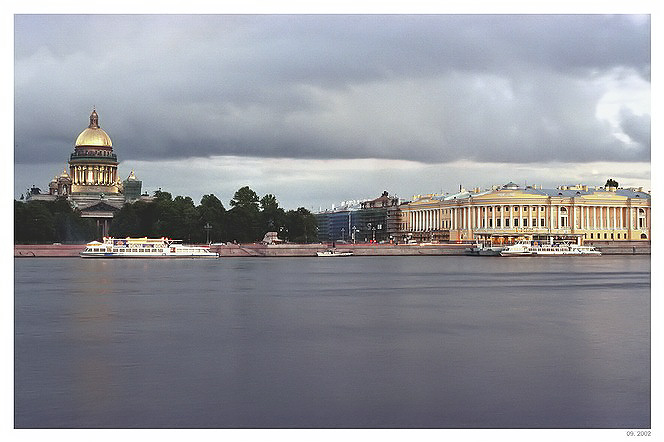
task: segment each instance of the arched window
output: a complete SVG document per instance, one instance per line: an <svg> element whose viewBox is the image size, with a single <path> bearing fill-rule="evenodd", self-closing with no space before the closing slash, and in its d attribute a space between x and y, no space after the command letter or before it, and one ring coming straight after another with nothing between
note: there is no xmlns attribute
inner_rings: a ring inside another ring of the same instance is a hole
<svg viewBox="0 0 664 442"><path fill-rule="evenodd" d="M563 227L567 227L569 226L567 209L565 207L561 207L560 209L559 218L560 223L559 224L561 228Z"/></svg>
<svg viewBox="0 0 664 442"><path fill-rule="evenodd" d="M638 228L641 229L645 229L646 227L646 214L644 209L639 207L638 212Z"/></svg>

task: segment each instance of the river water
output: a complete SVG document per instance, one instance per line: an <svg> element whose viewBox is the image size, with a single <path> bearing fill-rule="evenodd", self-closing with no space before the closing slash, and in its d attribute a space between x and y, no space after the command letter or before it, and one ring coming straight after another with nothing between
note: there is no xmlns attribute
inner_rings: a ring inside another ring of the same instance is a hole
<svg viewBox="0 0 664 442"><path fill-rule="evenodd" d="M235 258L212 260L86 260L74 258L15 259L15 426L19 428L262 428L650 428L650 257L634 256L506 258L442 256L438 257Z"/></svg>

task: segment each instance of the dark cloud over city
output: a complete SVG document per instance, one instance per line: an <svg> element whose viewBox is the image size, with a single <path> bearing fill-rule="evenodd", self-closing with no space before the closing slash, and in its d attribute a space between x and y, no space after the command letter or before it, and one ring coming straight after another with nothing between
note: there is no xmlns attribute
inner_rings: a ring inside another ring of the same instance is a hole
<svg viewBox="0 0 664 442"><path fill-rule="evenodd" d="M212 191L227 195L242 184L266 190L296 205L373 196L388 188L404 195L454 189L461 180L477 187L517 180L554 184L605 181L605 175L619 169L624 184L650 185L650 17L641 15L16 15L15 20L15 193L34 183L46 182L65 167L77 135L86 127L93 105L98 110L100 126L111 136L123 177L134 167L148 189L164 186L177 193L196 195ZM292 171L284 175L274 164ZM357 183L344 189L339 183Z"/></svg>
<svg viewBox="0 0 664 442"><path fill-rule="evenodd" d="M93 104L98 108L101 126L109 132L123 159L181 158L220 155L302 158L383 158L438 162L458 160L524 162L563 160L649 161L649 109L616 109L614 123L596 116L602 99L617 82L630 80L624 88L648 89L650 78L650 23L648 17L591 15L477 16L452 15L336 16L311 15L109 16L16 16L16 53L16 162L58 161L85 125Z"/></svg>

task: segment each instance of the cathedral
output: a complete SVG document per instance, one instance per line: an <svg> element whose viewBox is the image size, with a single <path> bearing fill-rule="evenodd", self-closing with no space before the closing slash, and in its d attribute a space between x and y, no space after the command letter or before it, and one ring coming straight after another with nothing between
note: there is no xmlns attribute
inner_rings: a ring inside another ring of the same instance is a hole
<svg viewBox="0 0 664 442"><path fill-rule="evenodd" d="M45 194L35 187L29 190L27 200L54 200L59 197L66 197L74 207L80 209L82 217L95 219L100 236L107 236L111 221L116 212L127 202L131 202L141 199L151 199L146 195L141 195L141 181L136 178L133 169L125 181L119 179L117 155L113 151L111 138L99 125L99 116L94 108L89 119L89 125L78 136L68 162L69 172L65 170L51 181Z"/></svg>

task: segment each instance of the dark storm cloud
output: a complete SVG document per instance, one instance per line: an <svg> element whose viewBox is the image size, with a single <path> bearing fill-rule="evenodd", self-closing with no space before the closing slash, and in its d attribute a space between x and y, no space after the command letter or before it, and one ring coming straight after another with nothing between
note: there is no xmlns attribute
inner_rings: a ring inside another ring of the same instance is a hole
<svg viewBox="0 0 664 442"><path fill-rule="evenodd" d="M97 105L101 125L110 135L121 160L199 157L218 155L307 158L389 158L434 162L459 160L522 162L556 160L597 161L648 161L650 152L649 115L621 114L620 127L632 140L627 144L611 134L615 131L606 120L596 118L596 108L608 86L601 79L619 72L650 82L650 19L627 16L307 16L16 16L15 114L16 162L62 161L80 131L85 128L92 105Z"/></svg>

